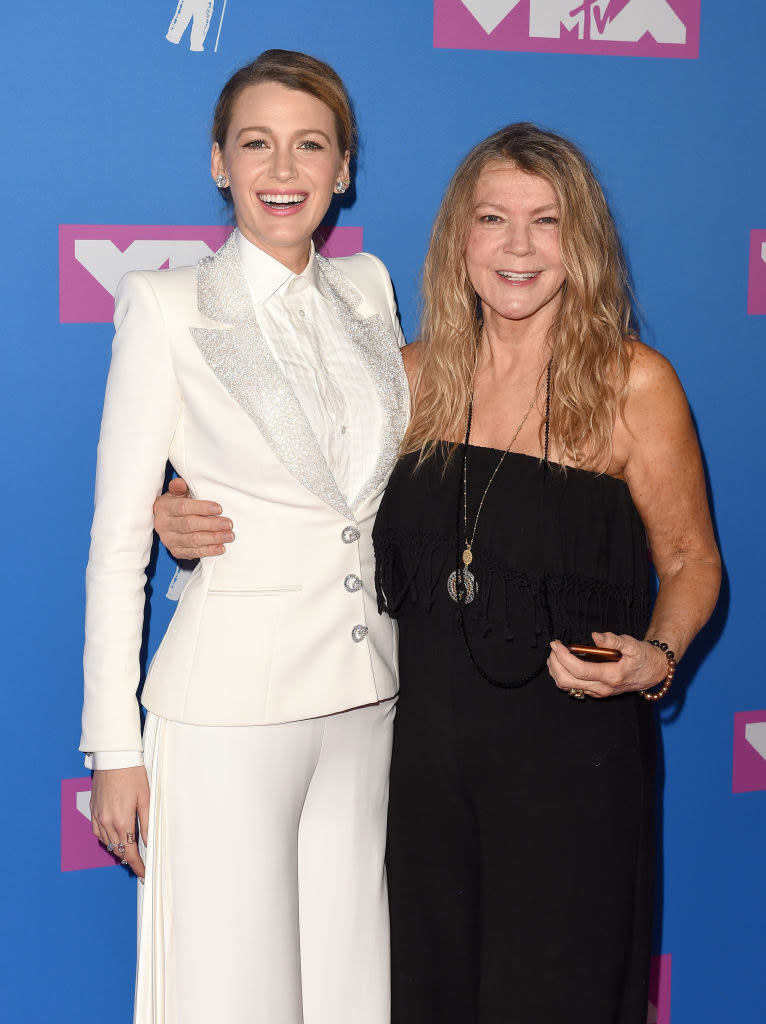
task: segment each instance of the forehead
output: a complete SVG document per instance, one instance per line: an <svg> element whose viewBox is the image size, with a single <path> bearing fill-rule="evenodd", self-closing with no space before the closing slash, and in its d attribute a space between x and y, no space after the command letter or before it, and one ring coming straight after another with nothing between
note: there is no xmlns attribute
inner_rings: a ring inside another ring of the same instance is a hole
<svg viewBox="0 0 766 1024"><path fill-rule="evenodd" d="M236 130L246 125L293 130L302 129L320 129L335 137L335 116L328 106L316 97L304 91L289 88L277 82L262 82L244 87L237 96L232 108L230 126Z"/></svg>
<svg viewBox="0 0 766 1024"><path fill-rule="evenodd" d="M556 203L557 198L553 188L546 179L522 170L513 164L494 161L485 166L478 177L475 188L475 202L482 202L541 206Z"/></svg>

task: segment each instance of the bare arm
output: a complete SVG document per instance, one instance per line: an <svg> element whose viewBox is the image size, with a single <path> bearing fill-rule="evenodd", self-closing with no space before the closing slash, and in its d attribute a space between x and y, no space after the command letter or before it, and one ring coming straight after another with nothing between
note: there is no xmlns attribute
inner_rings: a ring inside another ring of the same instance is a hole
<svg viewBox="0 0 766 1024"><path fill-rule="evenodd" d="M647 638L667 642L678 662L713 611L720 587L721 565L708 506L700 450L685 395L672 366L660 354L637 343L632 364L629 395L622 418L615 427L615 453L620 453L623 475L644 524L660 584ZM593 633L597 645L616 647L624 652L620 662L599 666L577 660L560 643L553 643L549 667L561 689L577 687L594 696L607 696L624 691L646 689L664 677L667 663L663 654L643 640L606 633Z"/></svg>

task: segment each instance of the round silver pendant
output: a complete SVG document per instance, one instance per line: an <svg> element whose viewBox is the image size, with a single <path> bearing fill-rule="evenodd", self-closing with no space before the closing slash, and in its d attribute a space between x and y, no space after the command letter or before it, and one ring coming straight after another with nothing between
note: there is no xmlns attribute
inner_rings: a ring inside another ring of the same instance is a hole
<svg viewBox="0 0 766 1024"><path fill-rule="evenodd" d="M461 576L461 589L464 589L464 595L461 595L463 604L468 604L473 602L478 591L478 585L474 576L467 567L460 570ZM449 595L453 601L458 602L457 578L457 570L450 572L447 582L447 588Z"/></svg>

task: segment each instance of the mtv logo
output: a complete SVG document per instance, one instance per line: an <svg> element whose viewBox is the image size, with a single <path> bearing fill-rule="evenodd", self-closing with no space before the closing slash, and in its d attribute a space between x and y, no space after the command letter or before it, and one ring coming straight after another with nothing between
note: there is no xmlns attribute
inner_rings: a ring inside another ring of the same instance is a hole
<svg viewBox="0 0 766 1024"><path fill-rule="evenodd" d="M113 866L118 862L92 833L89 804L91 792L91 778L74 778L61 780L61 870L66 871Z"/></svg>
<svg viewBox="0 0 766 1024"><path fill-rule="evenodd" d="M672 958L671 954L664 954L652 958L649 982L649 1002L647 1020L647 1024L670 1024L671 1000L671 980Z"/></svg>
<svg viewBox="0 0 766 1024"><path fill-rule="evenodd" d="M766 790L766 710L738 712L734 714L734 728L732 793Z"/></svg>
<svg viewBox="0 0 766 1024"><path fill-rule="evenodd" d="M655 56L697 58L699 48L700 0L582 0L474 0L434 0L434 46L446 48L601 54L617 56Z"/></svg>
<svg viewBox="0 0 766 1024"><path fill-rule="evenodd" d="M766 230L752 230L750 241L749 271L748 280L748 314L766 314Z"/></svg>
<svg viewBox="0 0 766 1024"><path fill-rule="evenodd" d="M130 270L152 270L193 265L200 259L217 251L230 235L231 226L93 225L59 225L59 265L60 323L110 322L113 316L114 295L120 278ZM314 242L324 256L346 256L362 250L363 229L359 227L337 227L332 229L319 229Z"/></svg>

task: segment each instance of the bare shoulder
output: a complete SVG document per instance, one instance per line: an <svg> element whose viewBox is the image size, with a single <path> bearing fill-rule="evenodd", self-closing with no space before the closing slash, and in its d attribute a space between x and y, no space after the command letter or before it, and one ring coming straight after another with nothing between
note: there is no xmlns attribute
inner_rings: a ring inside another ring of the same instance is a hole
<svg viewBox="0 0 766 1024"><path fill-rule="evenodd" d="M665 430L689 419L688 403L678 375L669 360L658 351L638 341L630 341L630 369L626 401L620 419L631 435L642 435L647 430Z"/></svg>
<svg viewBox="0 0 766 1024"><path fill-rule="evenodd" d="M404 366L408 379L411 393L412 393L416 377L420 368L423 352L423 343L419 340L403 345L401 351Z"/></svg>
<svg viewBox="0 0 766 1024"><path fill-rule="evenodd" d="M665 398L675 396L683 398L683 390L677 374L669 360L655 349L637 340L633 340L628 343L630 355L630 369L628 387L628 401L634 399L639 401L648 400L661 395Z"/></svg>

